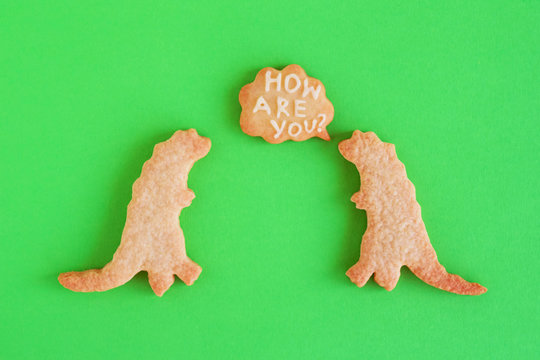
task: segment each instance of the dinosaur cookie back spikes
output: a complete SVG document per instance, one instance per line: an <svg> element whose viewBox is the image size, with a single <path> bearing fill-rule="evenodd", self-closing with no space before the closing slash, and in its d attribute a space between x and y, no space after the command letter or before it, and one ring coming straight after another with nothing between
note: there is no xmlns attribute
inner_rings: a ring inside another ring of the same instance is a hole
<svg viewBox="0 0 540 360"><path fill-rule="evenodd" d="M126 221L120 244L111 262L101 269L63 273L59 277L59 282L66 288L80 292L104 291L124 284L140 271L147 271L150 285L157 296L161 296L172 284L176 275L189 286L198 278L202 268L187 257L183 232L179 225L179 216L182 209L190 205L195 196L187 186L188 173L195 162L205 156L210 151L211 143L209 139L198 135L196 131L192 129L185 131L177 131L170 139L155 146L151 159L145 162L140 176L132 186L132 199L128 206Z"/></svg>
<svg viewBox="0 0 540 360"><path fill-rule="evenodd" d="M363 133L357 130L350 139L342 141L339 145L339 150L346 159L356 165L361 177L361 190L352 196L351 200L355 203L357 208L366 210L368 225L362 240L360 260L347 271L347 276L361 288L374 273L375 281L381 286L390 291L396 286L400 276L400 268L404 265L410 268L415 275L428 284L446 291L466 295L479 295L487 291L482 285L469 282L457 275L449 274L438 261L421 217L420 207L416 200L414 187L407 177L404 165L398 159L393 144L384 143L372 132Z"/></svg>

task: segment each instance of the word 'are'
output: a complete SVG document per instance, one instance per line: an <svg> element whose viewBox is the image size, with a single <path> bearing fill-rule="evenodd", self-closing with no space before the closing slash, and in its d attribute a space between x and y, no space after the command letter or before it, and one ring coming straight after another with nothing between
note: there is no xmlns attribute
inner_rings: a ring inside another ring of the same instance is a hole
<svg viewBox="0 0 540 360"><path fill-rule="evenodd" d="M299 91L302 85L302 82L296 73L286 75L283 84L283 88L287 93L291 94ZM280 73L274 78L271 77L271 71L267 71L265 77L265 92L269 92L272 84L275 84L276 91L280 92L282 88L282 74ZM317 100L319 96L321 88L320 83L317 87L309 86L307 77L303 83L302 98L306 98L310 93L314 100ZM282 97L278 96L276 102L276 117L280 119L281 113L290 116L288 109L289 101ZM293 115L299 118L306 117L305 111L306 100L300 99L295 99L293 107L294 108ZM270 107L264 96L260 96L257 101L252 113L260 111L264 111L269 115L273 115Z"/></svg>

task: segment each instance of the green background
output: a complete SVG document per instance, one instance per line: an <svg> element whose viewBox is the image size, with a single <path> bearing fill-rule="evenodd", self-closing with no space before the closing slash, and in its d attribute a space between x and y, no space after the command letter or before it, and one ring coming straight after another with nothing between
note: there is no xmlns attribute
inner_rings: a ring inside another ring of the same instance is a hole
<svg viewBox="0 0 540 360"><path fill-rule="evenodd" d="M0 304L0 359L247 358L277 359L284 358L529 358L539 353L539 245L540 1L450 1L338 2L285 0L244 3L224 1L78 2L0 2L1 269ZM195 164L188 181L198 198L180 215L190 257L204 268L201 278L190 288L178 280L161 299L153 294L143 272L123 286L103 293L74 293L63 288L56 279L60 272L100 267L110 260L119 243L132 186L155 143L168 139L175 130L193 127L214 142L209 155ZM459 296L426 285L404 267L397 287L389 293L370 280L364 288L354 286L344 272L357 261L366 218L348 199L360 186L356 169L337 152L337 144L356 129L375 131L385 142L394 142L415 186L427 228L441 262L449 271L486 286L490 291L479 297ZM264 66L282 67L295 62L324 83L336 114L328 129L333 139L273 145L240 132L238 92Z"/></svg>

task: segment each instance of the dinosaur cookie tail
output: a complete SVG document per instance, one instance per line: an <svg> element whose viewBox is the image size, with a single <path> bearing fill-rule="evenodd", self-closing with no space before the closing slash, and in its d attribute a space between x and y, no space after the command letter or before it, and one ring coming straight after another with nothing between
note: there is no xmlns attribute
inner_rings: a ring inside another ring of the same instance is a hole
<svg viewBox="0 0 540 360"><path fill-rule="evenodd" d="M79 272L69 272L60 274L58 279L62 286L73 291L82 292L105 291L122 285L131 279L140 269L136 267L124 267L125 263L114 260L101 269L96 269ZM175 274L184 282L188 285L192 285L199 276L202 270L200 266L188 258L184 261L180 261L179 264L169 271L151 269L147 269L149 282L152 289L156 295L161 296L166 292L173 283Z"/></svg>
<svg viewBox="0 0 540 360"><path fill-rule="evenodd" d="M60 274L58 278L59 281L62 286L73 291L80 292L105 291L122 285L128 281L138 272L136 269L124 268L113 260L102 269L96 269L78 272L69 272Z"/></svg>
<svg viewBox="0 0 540 360"><path fill-rule="evenodd" d="M443 266L437 262L429 264L412 265L408 266L413 273L420 279L428 284L443 290L462 295L480 295L486 292L488 290L481 285L476 283L470 283L459 276L454 274L449 274Z"/></svg>

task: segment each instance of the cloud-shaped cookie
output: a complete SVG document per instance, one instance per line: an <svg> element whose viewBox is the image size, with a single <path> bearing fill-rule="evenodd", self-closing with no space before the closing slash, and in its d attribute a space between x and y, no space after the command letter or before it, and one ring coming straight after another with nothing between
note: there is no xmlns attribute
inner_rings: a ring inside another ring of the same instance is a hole
<svg viewBox="0 0 540 360"><path fill-rule="evenodd" d="M280 71L269 67L260 70L253 82L244 86L240 91L239 98L242 109L240 124L243 131L250 136L261 136L269 143L280 143L287 140L302 141L314 137L318 137L325 140L331 140L326 128L333 119L334 113L333 104L327 99L323 84L318 80L308 76L299 65L289 65Z"/></svg>

